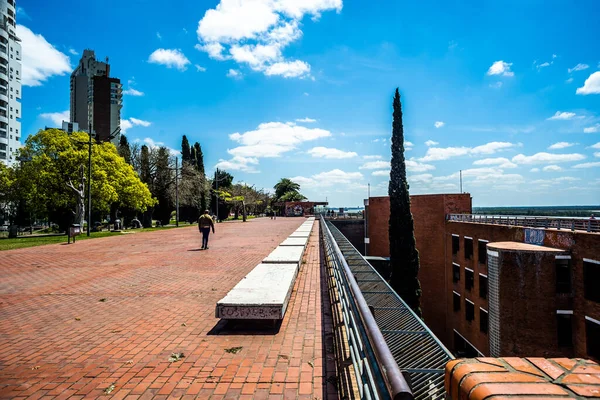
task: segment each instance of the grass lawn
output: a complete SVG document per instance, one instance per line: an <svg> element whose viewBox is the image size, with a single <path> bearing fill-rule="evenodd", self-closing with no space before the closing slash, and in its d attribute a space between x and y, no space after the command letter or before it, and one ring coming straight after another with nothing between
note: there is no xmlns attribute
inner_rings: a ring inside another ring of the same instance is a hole
<svg viewBox="0 0 600 400"><path fill-rule="evenodd" d="M14 239L0 239L0 251L39 246L50 244L63 243L67 243L67 235L61 236L35 237L32 238L22 237ZM123 233L115 232L107 232L92 232L89 238L85 233L84 233L76 238L77 241L98 238L121 235ZM141 229L136 229L128 230L128 232L142 233L175 228L175 226L167 226L165 227L157 227ZM180 227L188 227L192 225L180 223Z"/></svg>

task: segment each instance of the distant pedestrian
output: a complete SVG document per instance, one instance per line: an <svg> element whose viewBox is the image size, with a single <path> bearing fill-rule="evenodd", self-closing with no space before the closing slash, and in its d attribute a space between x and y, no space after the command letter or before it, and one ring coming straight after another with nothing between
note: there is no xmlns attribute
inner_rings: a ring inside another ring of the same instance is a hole
<svg viewBox="0 0 600 400"><path fill-rule="evenodd" d="M199 216L198 223L199 230L202 234L202 245L201 249L206 250L208 249L208 241L211 228L214 235L215 231L213 218L209 215L209 211L205 210L203 215Z"/></svg>

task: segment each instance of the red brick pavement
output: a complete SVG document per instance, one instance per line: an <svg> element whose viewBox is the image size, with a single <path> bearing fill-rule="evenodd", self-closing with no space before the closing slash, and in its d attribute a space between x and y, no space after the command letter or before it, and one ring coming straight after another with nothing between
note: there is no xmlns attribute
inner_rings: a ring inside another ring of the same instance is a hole
<svg viewBox="0 0 600 400"><path fill-rule="evenodd" d="M136 398L265 399L321 399L335 391L325 379L336 372L330 354L327 362L324 339L331 336L331 318L318 244L318 227L313 231L286 315L280 327L262 326L255 328L247 324L224 324L214 317L215 303L301 223L300 219L257 219L247 223L220 223L207 251L199 251L200 236L194 227L82 241L72 245L56 245L2 252L0 259L0 398ZM185 353L180 361L168 362L170 355L176 352ZM113 384L115 389L108 396L104 391ZM234 348L240 348L237 353L226 352Z"/></svg>

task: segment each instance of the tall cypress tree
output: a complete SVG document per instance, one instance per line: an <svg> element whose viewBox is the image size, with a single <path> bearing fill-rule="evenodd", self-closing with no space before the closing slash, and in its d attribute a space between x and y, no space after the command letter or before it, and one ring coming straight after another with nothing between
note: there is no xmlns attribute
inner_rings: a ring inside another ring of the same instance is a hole
<svg viewBox="0 0 600 400"><path fill-rule="evenodd" d="M122 134L119 141L118 150L119 155L124 158L127 163L130 164L132 163L131 156L131 150L127 139L125 135L123 134Z"/></svg>
<svg viewBox="0 0 600 400"><path fill-rule="evenodd" d="M197 142L193 145L195 153L196 159L196 167L199 172L204 175L205 172L204 163L202 150L200 144Z"/></svg>
<svg viewBox="0 0 600 400"><path fill-rule="evenodd" d="M181 154L182 158L182 162L191 162L191 156L190 145L186 136L187 135L183 135L181 148L182 146Z"/></svg>
<svg viewBox="0 0 600 400"><path fill-rule="evenodd" d="M393 105L393 129L391 143L392 157L389 187L390 207L389 232L391 276L391 285L398 294L417 315L421 316L420 302L421 290L418 278L419 264L419 256L414 235L414 223L410 208L409 186L406 177L406 170L404 152L404 138L400 97L398 89L396 89Z"/></svg>

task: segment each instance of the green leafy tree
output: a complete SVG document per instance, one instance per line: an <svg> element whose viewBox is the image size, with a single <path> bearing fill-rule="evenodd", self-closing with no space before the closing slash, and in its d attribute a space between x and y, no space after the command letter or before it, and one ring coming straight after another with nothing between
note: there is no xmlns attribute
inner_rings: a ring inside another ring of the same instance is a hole
<svg viewBox="0 0 600 400"><path fill-rule="evenodd" d="M169 150L165 147L160 147L157 152L156 157L154 178L152 188L153 186L153 194L158 201L158 203L154 211L154 217L160 221L164 226L170 222L171 212L174 210L175 206L171 193L174 185L174 172L171 168Z"/></svg>
<svg viewBox="0 0 600 400"><path fill-rule="evenodd" d="M69 222L66 217L75 209L75 197L67 185L68 181L81 182L80 172L82 165L87 169L88 153L88 135L84 132L75 132L70 135L59 129L47 129L29 137L24 145L19 151L19 157L24 160L16 170L17 196L22 199L28 212L39 217L47 215L64 228ZM149 189L140 179L131 165L127 164L124 158L119 155L116 148L111 142L92 145L92 173L91 190L93 211L100 213L107 213L113 203L121 207L128 207L142 212L155 204Z"/></svg>
<svg viewBox="0 0 600 400"><path fill-rule="evenodd" d="M393 105L393 129L391 143L392 154L389 187L390 206L389 233L391 276L391 285L398 294L417 315L421 316L420 302L421 290L418 278L419 266L419 258L414 235L414 223L410 208L409 186L407 181L404 151L404 137L400 96L398 89L396 89Z"/></svg>
<svg viewBox="0 0 600 400"><path fill-rule="evenodd" d="M193 145L194 150L196 163L195 164L197 169L201 174L205 174L204 160L203 155L202 149L199 143L197 142Z"/></svg>
<svg viewBox="0 0 600 400"><path fill-rule="evenodd" d="M12 217L16 199L14 193L16 186L15 170L7 166L0 162L0 223L5 223L5 216Z"/></svg>
<svg viewBox="0 0 600 400"><path fill-rule="evenodd" d="M223 220L227 218L231 209L231 204L226 202L218 196L218 190L223 190L227 191L232 185L233 180L233 176L227 172L222 170L216 169L215 176L211 183L212 201L212 208L215 213L217 213L217 201L219 205L217 218L220 220Z"/></svg>
<svg viewBox="0 0 600 400"><path fill-rule="evenodd" d="M182 162L186 163L190 163L192 161L191 154L190 145L186 135L183 135L182 140L181 149L182 147L181 154Z"/></svg>

